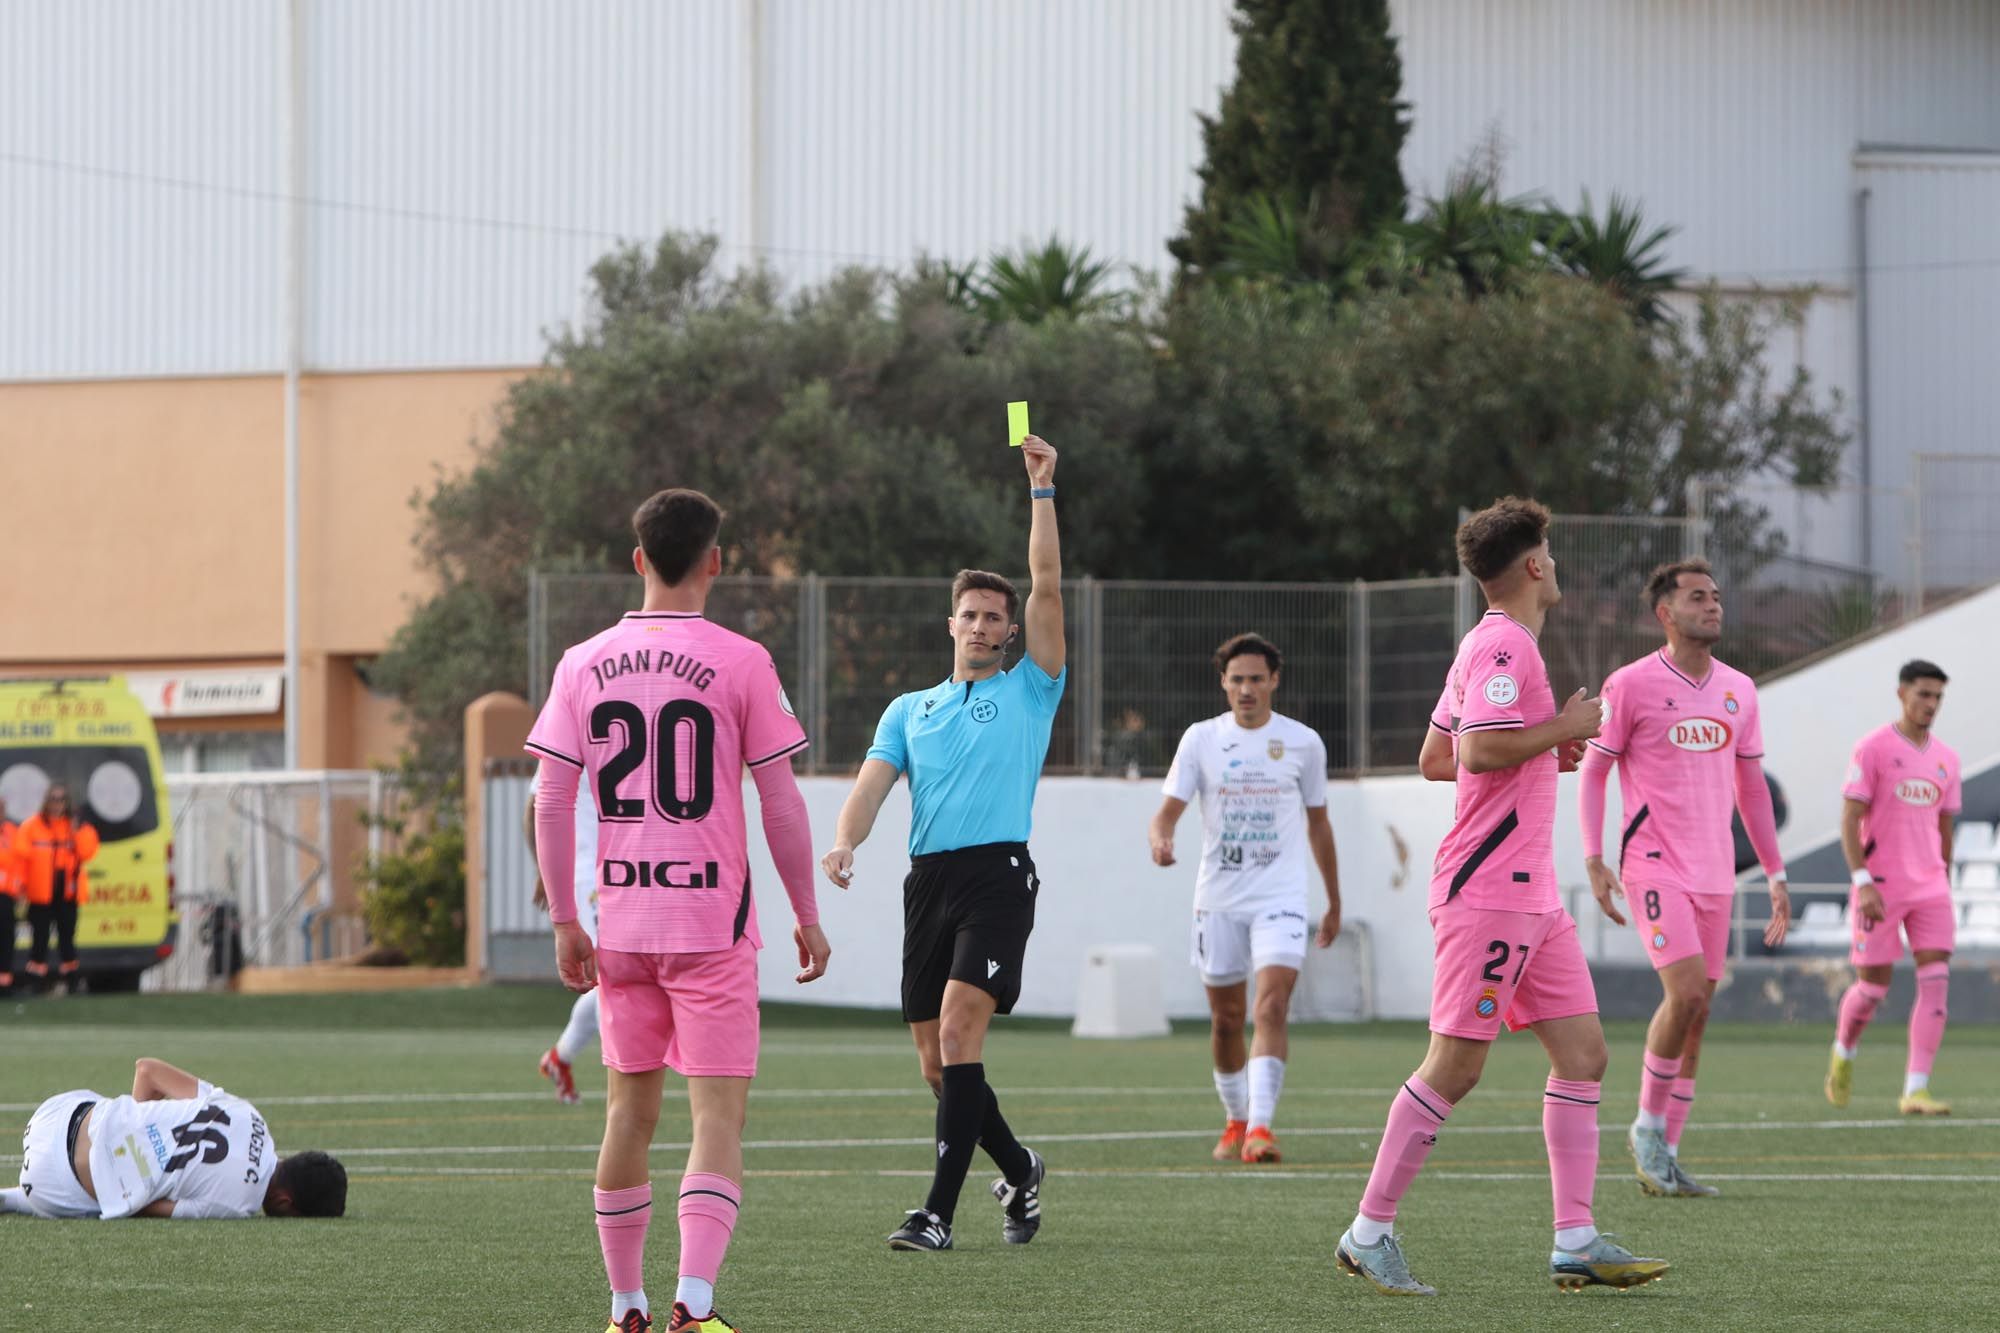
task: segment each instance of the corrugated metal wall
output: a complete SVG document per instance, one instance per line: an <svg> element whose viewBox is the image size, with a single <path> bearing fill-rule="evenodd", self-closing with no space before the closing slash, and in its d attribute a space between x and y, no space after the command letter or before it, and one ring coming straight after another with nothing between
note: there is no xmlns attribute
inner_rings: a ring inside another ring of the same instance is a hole
<svg viewBox="0 0 2000 1333"><path fill-rule="evenodd" d="M1869 191L1868 337L1870 360L1873 477L1877 486L1904 487L1923 482L1914 463L1918 454L2000 455L2000 336L2000 229L2000 154L1865 154L1856 159L1859 180ZM1926 496L1925 563L1934 569L1959 570L1971 565L1964 551L1946 549L1957 540L1942 521L1944 495ZM1955 476L1949 486L1990 531L2000 499L2000 467ZM1900 558L1908 531L1903 506L1886 497L1874 506L1880 558Z"/></svg>
<svg viewBox="0 0 2000 1333"><path fill-rule="evenodd" d="M1196 110L1210 108L1233 70L1228 0L568 0L306 0L306 359L316 369L533 364L548 326L583 316L587 265L619 238L650 239L669 227L716 230L733 261L761 255L789 277L808 281L847 261L906 264L918 249L961 258L1054 230L1116 261L1161 268L1200 154ZM1432 189L1490 130L1506 144L1506 183L1565 201L1622 188L1681 229L1673 259L1706 275L1847 286L1852 268L1852 153L1857 141L2000 144L2000 5L1974 0L1401 0L1395 7L1416 126L1405 159L1412 186ZM0 379L226 372L277 367L283 0L18 0L0 12Z"/></svg>
<svg viewBox="0 0 2000 1333"><path fill-rule="evenodd" d="M1981 0L1404 0L1396 6L1405 59L1405 91L1416 112L1404 166L1413 192L1442 190L1452 166L1491 136L1502 145L1506 188L1543 191L1572 207L1586 187L1600 203L1615 188L1641 200L1652 219L1679 224L1672 258L1696 272L1738 282L1849 284L1854 263L1850 157L1858 142L2000 147L2000 5Z"/></svg>
<svg viewBox="0 0 2000 1333"><path fill-rule="evenodd" d="M279 360L280 145L278 140L281 10L266 0L186 0L171 6L120 0L29 0L0 8L0 378L25 379L122 374L164 375L272 368Z"/></svg>

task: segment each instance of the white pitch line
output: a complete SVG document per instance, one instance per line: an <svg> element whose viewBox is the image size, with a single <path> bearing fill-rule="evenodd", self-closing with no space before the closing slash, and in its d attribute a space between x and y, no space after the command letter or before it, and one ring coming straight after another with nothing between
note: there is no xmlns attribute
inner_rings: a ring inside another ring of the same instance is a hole
<svg viewBox="0 0 2000 1333"><path fill-rule="evenodd" d="M564 1144L506 1145L363 1146L325 1149L342 1158L392 1158L518 1156L594 1153L600 1147L595 1141ZM743 1145L746 1151L824 1150L929 1147L934 1140L928 1136L774 1139L750 1140ZM1033 1135L1033 1142L1055 1144L1109 1143L1208 1139L1214 1131L1205 1128L1113 1131ZM1909 1122L1899 1120L1713 1122L1701 1125L1704 1131L1789 1132L1818 1129L1904 1129ZM1381 1131L1380 1125L1328 1127L1296 1127L1285 1130L1287 1137L1377 1137ZM1455 1126L1451 1132L1453 1138L1466 1135L1541 1135L1539 1124L1489 1126ZM1929 1121L1927 1128L1991 1128L2000 1125L2000 1119L1965 1118ZM652 1144L653 1152L684 1152L692 1145L686 1141L671 1141ZM1622 1125L1600 1125L1600 1134L1621 1134ZM18 1163L19 1158L0 1156L0 1164Z"/></svg>
<svg viewBox="0 0 2000 1333"><path fill-rule="evenodd" d="M1207 1181L1235 1184L1277 1181L1365 1181L1371 1173L1361 1169L1218 1171L1182 1169L1127 1170L1051 1169L1051 1177L1066 1178ZM1747 1183L1883 1184L1894 1183L2000 1184L2000 1175L1897 1173L1704 1173L1704 1179L1720 1182ZM452 1167L362 1166L351 1167L350 1174L364 1176L447 1176L584 1180L590 1174L586 1168ZM745 1172L748 1177L877 1178L931 1179L932 1172L900 1169L763 1172L753 1168ZM1480 1172L1435 1168L1425 1172L1425 1178L1506 1183L1547 1180L1547 1172ZM1631 1179L1629 1171L1609 1168L1600 1171L1596 1179L1615 1183Z"/></svg>

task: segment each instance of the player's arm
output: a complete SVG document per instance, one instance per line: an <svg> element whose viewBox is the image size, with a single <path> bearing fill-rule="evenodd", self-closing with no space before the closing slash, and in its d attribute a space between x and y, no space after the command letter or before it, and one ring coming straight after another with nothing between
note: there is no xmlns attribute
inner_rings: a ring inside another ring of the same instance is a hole
<svg viewBox="0 0 2000 1333"><path fill-rule="evenodd" d="M1861 821L1868 808L1868 803L1849 796L1843 799L1841 827L1841 846L1857 895L1856 908L1865 920L1880 921L1885 917L1883 900L1867 868L1861 835Z"/></svg>
<svg viewBox="0 0 2000 1333"><path fill-rule="evenodd" d="M1448 730L1432 725L1427 731L1419 756L1419 771L1426 780L1437 782L1455 782L1458 764L1452 736Z"/></svg>
<svg viewBox="0 0 2000 1333"><path fill-rule="evenodd" d="M1458 763L1469 773L1480 774L1519 766L1568 742L1586 740L1597 735L1602 724L1602 700L1587 697L1585 689L1579 688L1553 720L1530 727L1509 727L1462 731L1458 738Z"/></svg>
<svg viewBox="0 0 2000 1333"><path fill-rule="evenodd" d="M1585 853L1585 867L1594 898L1605 916L1620 926L1628 924L1614 901L1625 893L1615 872L1606 863L1603 856L1603 831L1609 775L1615 761L1608 751L1591 745L1587 749L1579 768L1579 805L1582 843Z"/></svg>
<svg viewBox="0 0 2000 1333"><path fill-rule="evenodd" d="M835 845L821 858L821 867L831 882L844 889L851 881L853 851L869 836L882 804L900 776L900 770L885 759L871 758L864 760L854 785L837 818Z"/></svg>
<svg viewBox="0 0 2000 1333"><path fill-rule="evenodd" d="M1178 822L1187 807L1188 801L1167 795L1149 825L1149 841L1152 860L1158 866L1171 866L1175 864L1173 837Z"/></svg>
<svg viewBox="0 0 2000 1333"><path fill-rule="evenodd" d="M1948 871L1953 862L1954 852L1955 812L1941 812L1939 816L1939 826L1943 859Z"/></svg>
<svg viewBox="0 0 2000 1333"><path fill-rule="evenodd" d="M1768 948L1779 948L1788 933L1790 910L1786 868L1779 850L1774 802L1759 757L1740 755L1736 758L1734 780L1736 805L1747 836L1767 879L1771 901L1771 918L1764 936Z"/></svg>
<svg viewBox="0 0 2000 1333"><path fill-rule="evenodd" d="M831 950L820 923L812 876L811 831L807 806L797 784L789 756L751 769L758 789L762 825L767 844L796 916L794 936L799 952L801 970L794 980L803 985L825 974Z"/></svg>
<svg viewBox="0 0 2000 1333"><path fill-rule="evenodd" d="M1066 663L1058 524L1053 498L1031 499L1031 525L1029 543L1030 591L1026 602L1025 617L1029 656L1048 677L1060 676ZM1052 488L1057 456L1055 449L1037 436L1029 435L1021 446L1032 488Z"/></svg>
<svg viewBox="0 0 2000 1333"><path fill-rule="evenodd" d="M1328 899L1328 906L1316 935L1316 944L1323 949L1329 947L1338 935L1341 923L1341 907L1336 845L1327 805L1306 808L1308 845L1321 875Z"/></svg>
<svg viewBox="0 0 2000 1333"><path fill-rule="evenodd" d="M523 820L524 826L524 835L532 858L536 856L535 848L536 792L531 789L525 804ZM533 891L533 905L539 910L546 912L550 908L545 886L537 873Z"/></svg>
<svg viewBox="0 0 2000 1333"><path fill-rule="evenodd" d="M564 759L544 754L540 760L535 807L535 854L554 932L559 977L567 988L580 994L596 985L596 951L579 923L575 879L576 828L574 814L583 769Z"/></svg>
<svg viewBox="0 0 2000 1333"><path fill-rule="evenodd" d="M142 1057L136 1061L131 1096L136 1103L160 1100L191 1100L199 1096L200 1079L161 1060L150 1057Z"/></svg>

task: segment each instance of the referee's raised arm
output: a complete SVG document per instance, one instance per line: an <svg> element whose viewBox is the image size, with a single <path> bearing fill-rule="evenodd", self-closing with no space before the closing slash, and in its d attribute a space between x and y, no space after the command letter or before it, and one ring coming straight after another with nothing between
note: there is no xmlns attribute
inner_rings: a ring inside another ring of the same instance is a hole
<svg viewBox="0 0 2000 1333"><path fill-rule="evenodd" d="M1023 458L1030 478L1031 516L1029 547L1030 592L1026 600L1025 615L1029 657L1050 678L1061 676L1067 659L1061 587L1061 558L1053 479L1058 452L1042 438L1030 435L1022 442Z"/></svg>

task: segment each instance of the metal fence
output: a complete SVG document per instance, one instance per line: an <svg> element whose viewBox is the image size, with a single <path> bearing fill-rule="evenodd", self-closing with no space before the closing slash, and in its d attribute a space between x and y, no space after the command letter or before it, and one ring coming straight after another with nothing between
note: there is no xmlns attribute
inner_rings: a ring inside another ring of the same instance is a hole
<svg viewBox="0 0 2000 1333"><path fill-rule="evenodd" d="M149 990L197 990L219 985L240 965L287 966L351 954L366 946L357 877L367 858L389 850L394 836L380 823L394 801L394 779L373 771L170 774L168 788L174 826L172 863L182 921L178 948L165 964L148 972L142 985Z"/></svg>
<svg viewBox="0 0 2000 1333"><path fill-rule="evenodd" d="M1465 578L1326 584L1110 581L1082 577L1063 585L1071 681L1052 736L1048 765L1055 772L1151 775L1165 771L1183 728L1224 708L1209 654L1231 634L1253 629L1278 643L1287 658L1277 707L1321 732L1335 772L1411 768L1456 646L1480 608L1477 589ZM1644 575L1661 561L1702 553L1714 562L1732 606L1724 657L1758 675L1833 647L1900 615L1903 602L1865 571L1727 540L1702 519L1557 516L1552 530L1564 600L1541 639L1559 698L1580 685L1595 689L1612 670L1659 645L1660 630L1640 596ZM949 672L948 579L806 577L726 577L713 586L709 618L759 640L772 652L814 746L802 762L809 772L848 771L862 759L884 706L899 693L932 686ZM560 653L637 607L642 585L627 575L534 575L530 595L529 698L539 706Z"/></svg>

